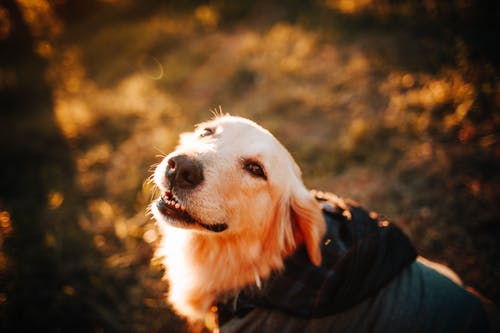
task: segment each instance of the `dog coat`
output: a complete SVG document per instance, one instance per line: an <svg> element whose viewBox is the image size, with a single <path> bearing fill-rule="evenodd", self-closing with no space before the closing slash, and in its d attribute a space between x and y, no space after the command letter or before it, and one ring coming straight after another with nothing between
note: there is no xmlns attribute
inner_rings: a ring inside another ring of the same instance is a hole
<svg viewBox="0 0 500 333"><path fill-rule="evenodd" d="M284 269L274 273L258 288L254 286L243 289L236 297L229 299L222 298L218 305L219 324L222 332L325 332L483 332L487 331L487 321L479 301L470 294L450 280L415 260L417 253L410 241L398 227L353 204L348 204L336 196L317 192L316 197L322 204L327 231L321 243L322 264L318 267L311 264L304 246L299 247L293 255L286 259Z"/></svg>

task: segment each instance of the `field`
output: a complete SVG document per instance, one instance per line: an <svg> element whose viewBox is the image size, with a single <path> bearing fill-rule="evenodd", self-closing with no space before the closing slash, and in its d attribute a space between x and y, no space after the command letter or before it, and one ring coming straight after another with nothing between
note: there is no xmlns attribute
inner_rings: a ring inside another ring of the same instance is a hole
<svg viewBox="0 0 500 333"><path fill-rule="evenodd" d="M181 1L160 5L154 1L46 1L11 0L0 3L0 154L0 331L114 331L159 332L185 331L184 323L172 314L163 297L168 288L161 280L163 266L151 258L159 235L145 209L154 197L154 188L146 182L157 162L175 147L178 135L212 116L211 109L251 118L270 130L289 149L303 170L306 186L353 199L400 225L414 242L420 254L446 264L458 272L465 282L496 302L500 302L500 132L500 105L499 52L495 32L499 30L499 5L475 1L398 1L289 1L287 6L263 1Z"/></svg>

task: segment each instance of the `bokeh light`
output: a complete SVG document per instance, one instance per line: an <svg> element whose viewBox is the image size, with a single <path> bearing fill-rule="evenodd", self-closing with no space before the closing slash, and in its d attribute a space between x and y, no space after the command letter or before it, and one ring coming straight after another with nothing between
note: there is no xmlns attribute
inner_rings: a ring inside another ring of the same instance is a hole
<svg viewBox="0 0 500 333"><path fill-rule="evenodd" d="M476 14L486 15L478 1L401 1L341 0L307 1L284 4L264 2L191 1L163 4L152 1L91 0L87 2L18 0L0 5L0 42L11 43L4 53L23 65L0 65L0 91L12 98L15 112L5 115L5 122L16 119L12 126L2 125L3 156L8 157L1 184L13 197L0 196L0 303L16 310L14 299L37 306L44 299L52 299L52 316L40 312L38 320L57 330L73 326L72 318L88 324L90 331L166 332L186 330L181 321L173 315L165 301L166 285L161 278L164 268L153 255L160 236L146 208L156 194L154 185L148 182L155 164L175 147L178 135L212 116L210 110L221 105L224 111L254 119L272 131L292 153L302 168L307 186L353 198L393 219L408 233L423 255L449 264L477 289L499 302L500 254L498 242L499 159L500 89L498 63L481 53L493 46L468 39L469 22L476 24ZM32 302L26 290L48 290ZM3 280L18 273L25 277L17 285ZM480 29L481 40L488 40L488 30ZM25 177L13 173L30 170ZM15 26L26 27L25 36ZM11 8L19 8L19 19ZM15 243L26 239L30 245ZM8 41L16 33L16 43Z"/></svg>

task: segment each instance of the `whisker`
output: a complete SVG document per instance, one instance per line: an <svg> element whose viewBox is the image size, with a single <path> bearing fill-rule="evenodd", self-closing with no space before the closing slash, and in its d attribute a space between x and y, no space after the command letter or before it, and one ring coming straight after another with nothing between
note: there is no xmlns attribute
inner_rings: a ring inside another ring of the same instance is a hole
<svg viewBox="0 0 500 333"><path fill-rule="evenodd" d="M150 201L153 201L157 194L159 189L158 186L155 185L153 189L153 191L151 197L150 196Z"/></svg>
<svg viewBox="0 0 500 333"><path fill-rule="evenodd" d="M155 163L151 165L148 170L150 172L154 172L154 171L160 163Z"/></svg>
<svg viewBox="0 0 500 333"><path fill-rule="evenodd" d="M147 185L154 184L154 172L152 173L145 179L143 183L143 187L146 187ZM154 170L149 170L149 172L151 172Z"/></svg>
<svg viewBox="0 0 500 333"><path fill-rule="evenodd" d="M151 220L154 220L154 217L152 211L147 211L145 215L145 217L146 217Z"/></svg>
<svg viewBox="0 0 500 333"><path fill-rule="evenodd" d="M157 146L153 146L153 148L157 150L161 155L159 155L160 157L164 157L168 155L158 147ZM156 156L158 157L158 155Z"/></svg>

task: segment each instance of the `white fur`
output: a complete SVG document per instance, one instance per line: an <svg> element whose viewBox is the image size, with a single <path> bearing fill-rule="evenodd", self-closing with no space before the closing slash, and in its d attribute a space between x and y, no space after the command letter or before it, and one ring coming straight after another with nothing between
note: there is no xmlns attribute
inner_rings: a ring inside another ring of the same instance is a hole
<svg viewBox="0 0 500 333"><path fill-rule="evenodd" d="M246 119L223 115L209 122L198 125L195 132L182 134L179 146L159 164L154 174L155 183L164 193L169 187L165 174L169 158L181 154L188 155L199 161L203 167L204 181L182 198L182 203L191 216L205 224L226 223L229 229L219 233L211 232L197 225L181 226L159 212L154 203L151 208L162 233L162 241L156 255L164 257L167 270L166 277L170 285L169 300L177 312L192 321L202 320L218 296L225 293L234 292L248 284L258 284L273 271L283 267L283 261L300 244L305 242L311 261L318 266L321 260L319 244L325 229L320 207L303 185L299 168L287 150L265 129ZM258 161L265 169L267 179L258 178L243 167L246 160ZM214 129L214 134L203 138L200 134L206 128Z"/></svg>

